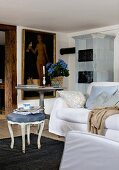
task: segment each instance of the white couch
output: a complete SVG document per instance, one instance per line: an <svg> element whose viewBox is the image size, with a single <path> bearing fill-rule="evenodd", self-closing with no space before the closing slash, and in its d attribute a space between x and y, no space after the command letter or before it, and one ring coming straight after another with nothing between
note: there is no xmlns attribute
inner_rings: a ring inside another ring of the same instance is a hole
<svg viewBox="0 0 119 170"><path fill-rule="evenodd" d="M88 134L77 131L69 131L66 137L64 150L62 160L60 166L60 170L118 170L119 168L119 142L117 142L107 139L104 137L100 137L96 135Z"/></svg>
<svg viewBox="0 0 119 170"><path fill-rule="evenodd" d="M87 132L87 121L90 110L89 110L85 108L77 108L79 109L73 108L69 108L65 101L60 97L55 100L53 108L50 116L49 127L49 132L56 134L60 136L65 136L69 130L77 130L85 132ZM117 141L119 141L119 114L117 114L107 118L105 122L105 128L104 130L105 136L111 139L113 139ZM91 90L92 86L115 86L119 87L119 83L117 82L94 82L90 84L87 90L87 94L90 95Z"/></svg>

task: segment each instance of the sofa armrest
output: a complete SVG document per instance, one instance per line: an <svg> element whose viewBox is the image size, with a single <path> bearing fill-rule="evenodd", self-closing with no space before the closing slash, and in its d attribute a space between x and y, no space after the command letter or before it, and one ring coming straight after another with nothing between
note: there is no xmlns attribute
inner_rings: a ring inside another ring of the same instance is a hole
<svg viewBox="0 0 119 170"><path fill-rule="evenodd" d="M46 114L50 115L52 111L54 104L57 98L51 98L49 99L44 99L45 115Z"/></svg>
<svg viewBox="0 0 119 170"><path fill-rule="evenodd" d="M60 167L60 170L89 170L87 169L94 170L118 170L119 168L119 143L105 138L106 137L100 137L96 135L89 134L83 133L76 131L71 131L67 134L66 138L64 151Z"/></svg>
<svg viewBox="0 0 119 170"><path fill-rule="evenodd" d="M57 108L64 108L68 107L64 100L60 97L56 97L56 98L45 99L44 101L45 109L45 113L49 115L50 115L53 110L54 107L56 111Z"/></svg>

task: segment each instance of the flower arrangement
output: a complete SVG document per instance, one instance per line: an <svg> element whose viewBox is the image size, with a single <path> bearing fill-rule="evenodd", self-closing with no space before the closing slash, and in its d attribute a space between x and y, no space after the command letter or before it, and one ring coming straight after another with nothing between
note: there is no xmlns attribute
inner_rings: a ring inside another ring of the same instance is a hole
<svg viewBox="0 0 119 170"><path fill-rule="evenodd" d="M62 76L68 77L69 75L68 65L61 59L59 59L57 63L53 64L52 63L48 63L46 64L46 68L48 76L52 77L51 78L55 77Z"/></svg>

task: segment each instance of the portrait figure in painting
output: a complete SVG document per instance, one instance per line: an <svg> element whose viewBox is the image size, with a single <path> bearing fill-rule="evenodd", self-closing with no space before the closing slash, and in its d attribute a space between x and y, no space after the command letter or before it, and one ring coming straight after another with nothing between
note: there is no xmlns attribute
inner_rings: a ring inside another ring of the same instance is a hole
<svg viewBox="0 0 119 170"><path fill-rule="evenodd" d="M42 85L43 77L43 65L44 67L49 60L48 61L48 57L45 43L42 41L42 37L39 33L39 35L37 35L37 43L35 49L32 47L32 42L30 42L27 49L26 48L26 52L30 52L30 50L33 54L37 55L36 62L36 66L40 82L40 85Z"/></svg>

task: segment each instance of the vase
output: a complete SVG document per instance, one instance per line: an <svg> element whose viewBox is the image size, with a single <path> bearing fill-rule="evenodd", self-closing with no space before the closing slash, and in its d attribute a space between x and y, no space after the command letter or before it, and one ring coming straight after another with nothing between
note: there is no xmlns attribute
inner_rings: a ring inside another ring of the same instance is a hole
<svg viewBox="0 0 119 170"><path fill-rule="evenodd" d="M38 85L39 87L40 83L40 79L32 79L32 83L35 85Z"/></svg>
<svg viewBox="0 0 119 170"><path fill-rule="evenodd" d="M51 86L56 87L63 87L63 78L65 77L61 76L57 76L59 77L55 77L51 78Z"/></svg>

